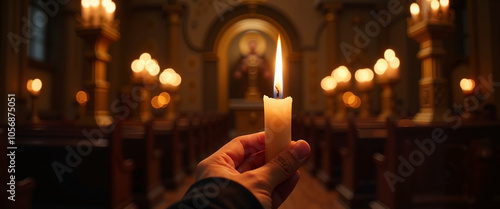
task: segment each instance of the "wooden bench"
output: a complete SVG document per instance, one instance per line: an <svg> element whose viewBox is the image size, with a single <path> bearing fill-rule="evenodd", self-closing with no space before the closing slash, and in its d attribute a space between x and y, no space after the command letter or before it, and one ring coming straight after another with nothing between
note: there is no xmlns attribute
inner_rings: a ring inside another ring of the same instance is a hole
<svg viewBox="0 0 500 209"><path fill-rule="evenodd" d="M157 119L153 121L153 132L156 146L160 149L162 153L161 166L161 178L164 185L166 189L175 189L181 184L184 179L185 175L182 158L182 154L184 150L184 147L180 140L179 133L176 121L170 120Z"/></svg>
<svg viewBox="0 0 500 209"><path fill-rule="evenodd" d="M329 119L326 122L325 133L322 144L319 145L322 147L321 154L321 165L320 170L317 176L320 180L325 185L327 189L334 189L337 184L341 182L341 159L340 155L339 150L346 142L347 138L347 122L343 121L337 121Z"/></svg>
<svg viewBox="0 0 500 209"><path fill-rule="evenodd" d="M36 182L36 187L33 196L33 207L38 208L95 208L126 209L137 208L132 199L132 175L134 164L132 160L125 160L123 156L120 135L122 126L114 124L108 127L98 127L92 126L82 127L63 125L18 126L16 139L19 152L17 156L17 174L18 178L32 177Z"/></svg>
<svg viewBox="0 0 500 209"><path fill-rule="evenodd" d="M375 199L376 186L375 177L376 170L372 158L373 154L378 153L382 153L387 135L386 123L380 122L373 120L357 120L353 117L349 117L348 124L348 135L346 144L340 150L342 160L341 171L341 183L335 188L339 193L339 201L347 208L368 208L369 202Z"/></svg>
<svg viewBox="0 0 500 209"><path fill-rule="evenodd" d="M500 180L497 176L500 176L500 125L496 123L491 123L476 121L461 124L457 129L453 128L453 124L439 124L428 126L418 126L400 122L398 126L392 121L388 121L388 136L384 154L375 154L374 159L377 164L377 183L376 200L370 203L370 208L388 208L392 209L425 208L499 208L500 202Z"/></svg>
<svg viewBox="0 0 500 209"><path fill-rule="evenodd" d="M134 200L139 207L140 208L151 208L160 202L164 191L164 189L161 183L160 173L161 159L161 150L155 148L155 142L152 127L152 121L150 121L145 124L140 122L130 121L122 121L122 137L123 153L126 158L134 160L136 167L133 174L133 188Z"/></svg>

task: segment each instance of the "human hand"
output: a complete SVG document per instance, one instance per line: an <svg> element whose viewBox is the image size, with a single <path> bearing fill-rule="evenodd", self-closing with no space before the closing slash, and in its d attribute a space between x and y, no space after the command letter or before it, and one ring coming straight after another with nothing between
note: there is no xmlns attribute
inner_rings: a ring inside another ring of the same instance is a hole
<svg viewBox="0 0 500 209"><path fill-rule="evenodd" d="M284 150L267 163L265 163L264 149L265 147L265 132L241 136L234 139L225 145L213 154L199 163L196 169L196 180L213 177L220 177L232 180L246 187L257 198L264 208L268 209L273 208L278 208L286 199L293 190L299 179L298 167L306 160L310 152L310 148L307 142L300 140L296 142L292 141L289 147Z"/></svg>

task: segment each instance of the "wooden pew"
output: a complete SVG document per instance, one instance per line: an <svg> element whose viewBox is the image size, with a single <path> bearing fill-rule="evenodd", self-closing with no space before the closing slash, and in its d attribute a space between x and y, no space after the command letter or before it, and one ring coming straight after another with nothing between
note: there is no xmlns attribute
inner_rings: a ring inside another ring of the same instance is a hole
<svg viewBox="0 0 500 209"><path fill-rule="evenodd" d="M320 165L320 148L315 135L314 124L314 114L308 114L304 116L303 123L303 128L304 138L309 144L311 149L311 153L305 164L306 169L312 174L315 175L319 169Z"/></svg>
<svg viewBox="0 0 500 209"><path fill-rule="evenodd" d="M152 126L152 120L146 123L131 121L122 121L122 141L124 155L126 158L134 160L136 167L133 174L133 190L134 200L139 207L140 208L151 208L160 202L164 191L164 189L161 183L160 173L161 159L161 150L155 148L155 143Z"/></svg>
<svg viewBox="0 0 500 209"><path fill-rule="evenodd" d="M354 117L349 117L348 124L348 136L346 144L340 150L342 160L341 171L341 183L335 188L339 193L339 202L347 208L368 208L369 202L375 200L375 165L373 164L372 157L374 153L383 153L387 133L386 124L372 120L355 120Z"/></svg>
<svg viewBox="0 0 500 209"><path fill-rule="evenodd" d="M193 173L198 162L195 155L196 149L195 140L193 136L191 120L186 117L181 117L176 120L177 133L177 137L179 137L179 142L182 148L183 152L181 152L183 169L189 174Z"/></svg>
<svg viewBox="0 0 500 209"><path fill-rule="evenodd" d="M170 120L164 120L158 119L153 121L153 134L155 139L155 143L157 147L161 150L162 154L161 165L161 178L164 185L166 189L176 189L182 182L184 180L185 174L183 166L182 155L184 147L180 141L179 133L176 121Z"/></svg>
<svg viewBox="0 0 500 209"><path fill-rule="evenodd" d="M498 177L500 173L500 147L500 125L496 123L489 123L478 121L462 124L456 129L452 128L452 124L440 124L428 126L409 126L397 125L392 121L388 121L388 136L383 156L375 153L374 158L377 165L377 185L376 200L370 203L370 208L388 208L392 209L425 208L499 208L500 202L500 181Z"/></svg>
<svg viewBox="0 0 500 209"><path fill-rule="evenodd" d="M136 207L132 200L132 175L134 164L132 160L125 160L122 154L121 137L120 139L121 125L114 124L108 127L98 127L92 126L82 127L61 125L17 126L17 139L18 149L23 151L17 155L17 177L22 178L31 177L36 180L36 186L33 196L33 207L38 208L98 208L121 209L131 209Z"/></svg>
<svg viewBox="0 0 500 209"><path fill-rule="evenodd" d="M321 153L321 164L319 173L317 175L321 182L323 182L327 189L333 189L340 182L341 178L341 159L340 155L339 150L346 142L347 138L347 123L344 121L336 121L328 119L326 122L326 130L324 140L322 144L320 145L323 149Z"/></svg>

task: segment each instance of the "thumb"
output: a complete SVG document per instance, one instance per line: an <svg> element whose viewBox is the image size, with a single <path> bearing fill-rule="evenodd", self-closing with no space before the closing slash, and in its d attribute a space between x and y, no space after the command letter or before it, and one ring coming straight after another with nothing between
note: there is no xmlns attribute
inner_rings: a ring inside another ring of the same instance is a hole
<svg viewBox="0 0 500 209"><path fill-rule="evenodd" d="M308 143L303 140L299 140L288 148L284 150L270 161L264 165L260 168L267 178L267 181L272 190L273 190L280 184L295 174L298 169L302 164L306 160L310 153L310 147Z"/></svg>

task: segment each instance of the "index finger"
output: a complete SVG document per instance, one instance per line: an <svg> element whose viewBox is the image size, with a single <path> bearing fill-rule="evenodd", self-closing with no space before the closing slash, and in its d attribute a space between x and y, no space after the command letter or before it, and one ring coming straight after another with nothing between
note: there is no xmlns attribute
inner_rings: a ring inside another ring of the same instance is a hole
<svg viewBox="0 0 500 209"><path fill-rule="evenodd" d="M227 155L231 159L225 159L226 163L230 164L231 167L235 168L241 164L247 157L260 151L264 150L265 146L265 132L260 132L252 134L237 137L225 145L213 154L213 156L222 156Z"/></svg>

